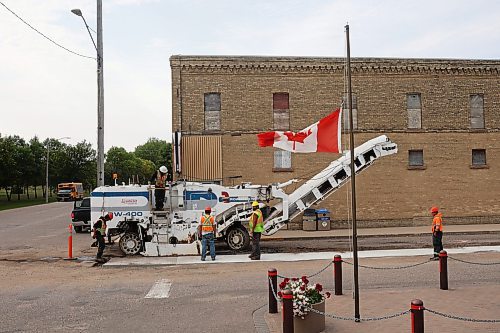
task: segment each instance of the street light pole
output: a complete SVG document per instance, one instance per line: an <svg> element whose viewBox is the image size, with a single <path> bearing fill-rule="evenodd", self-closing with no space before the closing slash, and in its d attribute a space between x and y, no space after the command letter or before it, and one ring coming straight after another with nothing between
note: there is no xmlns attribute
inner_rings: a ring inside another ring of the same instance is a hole
<svg viewBox="0 0 500 333"><path fill-rule="evenodd" d="M49 199L49 158L50 144L50 140L48 137L47 142L47 148L46 167L46 191L45 195L46 199L46 203L48 203ZM70 139L70 137L63 137L55 140L57 140L57 141L65 139Z"/></svg>
<svg viewBox="0 0 500 333"><path fill-rule="evenodd" d="M97 76L98 98L98 111L97 142L97 186L104 186L104 95L103 72L103 49L102 26L102 0L97 0L97 46L95 42L84 17L80 9L73 9L71 12L82 18L94 45L97 53Z"/></svg>
<svg viewBox="0 0 500 333"><path fill-rule="evenodd" d="M103 49L102 26L102 0L97 0L97 62L98 84L98 131L97 135L98 139L97 174L97 186L104 186L104 96L103 73Z"/></svg>

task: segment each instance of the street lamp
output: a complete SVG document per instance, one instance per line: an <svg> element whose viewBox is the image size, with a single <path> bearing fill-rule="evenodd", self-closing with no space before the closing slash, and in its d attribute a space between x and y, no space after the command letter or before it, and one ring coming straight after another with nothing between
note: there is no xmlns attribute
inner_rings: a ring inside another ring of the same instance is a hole
<svg viewBox="0 0 500 333"><path fill-rule="evenodd" d="M103 74L103 54L102 31L102 0L97 0L97 46L96 44L85 19L80 9L72 9L71 12L76 15L82 18L84 23L93 43L97 53L97 70L98 78L97 82L98 92L98 107L97 146L97 186L104 186L104 97Z"/></svg>
<svg viewBox="0 0 500 333"><path fill-rule="evenodd" d="M46 203L48 203L49 197L49 158L50 144L50 140L48 137L47 142L47 149L46 168ZM69 137L63 137L55 140L57 140L57 141L65 139L72 139Z"/></svg>

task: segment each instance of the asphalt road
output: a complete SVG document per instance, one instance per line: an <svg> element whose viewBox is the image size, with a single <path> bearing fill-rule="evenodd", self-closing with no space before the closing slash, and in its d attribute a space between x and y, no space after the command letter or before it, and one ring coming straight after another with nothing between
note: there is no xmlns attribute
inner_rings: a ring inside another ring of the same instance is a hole
<svg viewBox="0 0 500 333"><path fill-rule="evenodd" d="M72 203L55 203L47 205L0 212L0 314L0 332L116 332L120 331L209 332L255 332L255 323L262 325L267 296L267 270L272 264L281 275L292 276L311 275L327 265L328 261L279 262L275 263L255 262L235 264L219 264L163 267L119 268L90 267L76 261L54 260L39 260L46 257L66 257L67 227ZM360 270L360 289L365 292L387 290L388 296L395 290L405 290L409 288L435 288L438 274L438 262L429 262L416 268L397 270ZM470 267L450 260L450 286L483 286L494 293L497 289L500 265ZM267 251L287 249L305 250L324 246L333 240L298 241L294 243L266 242L262 245ZM376 266L397 266L421 262L428 258L417 257L413 258L395 258L361 259L360 264ZM89 234L75 234L75 255L96 253L88 247L91 241ZM483 262L499 262L499 253L483 253L459 256L464 259ZM168 298L146 298L156 283L169 282ZM390 313L407 306L411 296L405 296L400 304L392 304L378 295L377 301L384 304L383 311ZM332 272L330 267L312 280L324 284L326 290L333 290ZM344 267L344 290L347 295L352 285L352 266ZM485 309L482 317L495 317L499 306ZM408 330L408 324L404 323L400 331ZM452 332L461 332L455 326L451 326ZM421 242L428 242L428 237L423 237ZM378 237L377 242L388 242ZM406 244L416 242L409 238ZM348 296L338 301L348 301Z"/></svg>

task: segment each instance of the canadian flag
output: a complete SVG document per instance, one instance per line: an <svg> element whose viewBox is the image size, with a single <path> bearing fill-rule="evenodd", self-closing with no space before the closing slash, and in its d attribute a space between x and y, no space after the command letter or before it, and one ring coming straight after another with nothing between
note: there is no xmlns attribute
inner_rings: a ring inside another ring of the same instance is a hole
<svg viewBox="0 0 500 333"><path fill-rule="evenodd" d="M276 131L261 133L257 135L260 147L272 146L288 151L299 153L324 152L339 153L341 142L341 121L340 123L342 109L340 108L329 115L299 132L295 133L290 131Z"/></svg>

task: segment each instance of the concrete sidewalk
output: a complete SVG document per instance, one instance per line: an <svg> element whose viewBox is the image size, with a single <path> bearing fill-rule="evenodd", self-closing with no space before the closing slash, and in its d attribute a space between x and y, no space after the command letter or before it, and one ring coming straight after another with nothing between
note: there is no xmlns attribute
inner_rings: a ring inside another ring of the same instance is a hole
<svg viewBox="0 0 500 333"><path fill-rule="evenodd" d="M336 229L328 231L314 231L292 230L281 230L270 236L262 236L263 241L269 240L292 239L324 238L339 237L349 237L351 230L347 229ZM376 237L378 236L401 235L410 235L431 234L431 226L419 226L415 227L397 227L375 228L358 228L357 231L358 236ZM444 233L500 233L500 224L479 224L475 225L444 225Z"/></svg>
<svg viewBox="0 0 500 333"><path fill-rule="evenodd" d="M499 280L494 280L500 273L500 265L482 266L472 266L449 260L449 286L450 290L439 290L439 283L431 283L438 275L435 270L438 266L434 263L418 269L386 272L378 271L369 273L375 281L388 280L386 284L374 285L367 282L366 272L360 275L366 279L361 281L360 294L360 317L371 320L357 323L352 320L354 316L354 304L350 282L353 267L345 266L343 295L332 297L326 300L325 313L347 319L341 320L326 316L326 332L346 333L351 332L411 332L411 317L409 313L393 318L380 318L407 311L413 298L422 300L426 309L457 317L461 320L441 316L424 310L425 332L455 333L482 332L500 332L500 305ZM496 252L456 255L463 260L486 263L500 262L500 253ZM264 318L270 332L282 333L282 313L279 305L277 314L269 314L266 306ZM401 258L383 258L381 259L365 259L363 263L375 266L392 266L401 261ZM319 279L328 290L333 290L333 285L328 278ZM473 322L466 319L498 320L494 323L485 323ZM427 281L430 283L411 283L412 278L418 281ZM480 273L462 270L471 267Z"/></svg>

